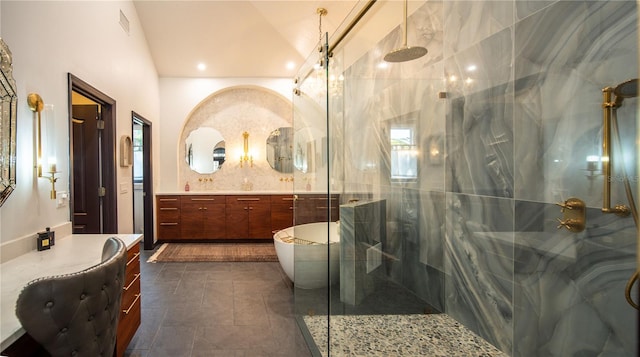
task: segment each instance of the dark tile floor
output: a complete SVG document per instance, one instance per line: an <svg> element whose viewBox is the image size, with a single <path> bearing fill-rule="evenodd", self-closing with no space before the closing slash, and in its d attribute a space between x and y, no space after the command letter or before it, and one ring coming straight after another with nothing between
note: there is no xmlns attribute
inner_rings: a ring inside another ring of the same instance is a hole
<svg viewBox="0 0 640 357"><path fill-rule="evenodd" d="M302 357L311 355L294 317L294 294L291 284L277 262L259 263L215 263L211 262L177 263L146 263L154 251L141 250L142 323L127 350L127 356L161 357L242 356L289 356Z"/></svg>

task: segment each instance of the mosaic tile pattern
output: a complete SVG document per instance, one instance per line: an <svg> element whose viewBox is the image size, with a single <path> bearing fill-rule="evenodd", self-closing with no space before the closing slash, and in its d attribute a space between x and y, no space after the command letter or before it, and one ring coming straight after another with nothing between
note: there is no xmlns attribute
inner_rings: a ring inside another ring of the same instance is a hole
<svg viewBox="0 0 640 357"><path fill-rule="evenodd" d="M386 315L330 316L331 341L327 342L327 316L305 316L304 321L322 356L328 356L328 347L332 356L365 356L369 357L382 356L386 357L395 356L427 356L468 357L474 356L493 357L507 357L508 355L500 351L446 314L414 315Z"/></svg>
<svg viewBox="0 0 640 357"><path fill-rule="evenodd" d="M180 143L184 143L191 132L198 128L213 128L219 131L225 142L227 153L226 160L218 171L212 174L200 174L190 169L185 159L186 146L180 144L178 149L179 191L187 181L192 191L196 192L219 191L239 191L244 189L243 183L245 178L254 191L275 191L292 192L293 184L282 179L291 178L293 174L284 174L272 169L266 159L266 141L272 131L280 127L292 127L292 113L291 104L283 98L267 90L256 88L244 88L238 87L217 93L202 101L192 112L186 122L180 137ZM244 139L241 133L245 131L249 132L249 149L254 155L253 167L249 168L245 164L241 168L239 158Z"/></svg>

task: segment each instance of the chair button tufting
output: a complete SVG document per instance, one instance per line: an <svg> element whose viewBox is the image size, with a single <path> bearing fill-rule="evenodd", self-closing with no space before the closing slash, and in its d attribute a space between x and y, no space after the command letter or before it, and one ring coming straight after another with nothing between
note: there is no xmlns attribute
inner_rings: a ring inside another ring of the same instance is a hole
<svg viewBox="0 0 640 357"><path fill-rule="evenodd" d="M90 315L88 318L88 321L92 321L94 319L94 315Z"/></svg>
<svg viewBox="0 0 640 357"><path fill-rule="evenodd" d="M81 294L80 299L83 300L86 298L86 294L82 293L84 294Z"/></svg>
<svg viewBox="0 0 640 357"><path fill-rule="evenodd" d="M105 290L106 289L106 285L104 283L102 286L102 290Z"/></svg>
<svg viewBox="0 0 640 357"><path fill-rule="evenodd" d="M75 356L79 353L75 350L74 350L71 352L71 356Z"/></svg>
<svg viewBox="0 0 640 357"><path fill-rule="evenodd" d="M65 327L61 329L60 331L61 333L65 333L69 330Z"/></svg>
<svg viewBox="0 0 640 357"><path fill-rule="evenodd" d="M48 308L50 308L54 306L54 305L53 301L49 301L44 305Z"/></svg>

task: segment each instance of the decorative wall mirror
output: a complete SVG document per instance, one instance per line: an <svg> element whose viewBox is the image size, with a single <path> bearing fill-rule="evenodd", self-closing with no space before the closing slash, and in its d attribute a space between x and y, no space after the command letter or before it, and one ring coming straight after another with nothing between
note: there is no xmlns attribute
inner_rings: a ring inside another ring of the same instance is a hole
<svg viewBox="0 0 640 357"><path fill-rule="evenodd" d="M267 160L273 169L281 173L293 173L293 128L289 127L281 127L272 131L266 141L266 152Z"/></svg>
<svg viewBox="0 0 640 357"><path fill-rule="evenodd" d="M16 179L16 126L17 104L16 85L12 75L12 58L11 53L8 47L0 37L0 95L1 99L0 106L0 207L4 203L15 187Z"/></svg>
<svg viewBox="0 0 640 357"><path fill-rule="evenodd" d="M294 139L294 167L298 170L304 173L309 173L316 172L317 168L323 166L326 162L326 149L327 141L326 137L320 130L310 127L306 127L295 132Z"/></svg>
<svg viewBox="0 0 640 357"><path fill-rule="evenodd" d="M224 162L226 157L225 148L225 142L220 132L215 129L208 127L201 127L191 131L185 142L185 159L190 168L194 171L201 174L207 174L215 172L219 170Z"/></svg>

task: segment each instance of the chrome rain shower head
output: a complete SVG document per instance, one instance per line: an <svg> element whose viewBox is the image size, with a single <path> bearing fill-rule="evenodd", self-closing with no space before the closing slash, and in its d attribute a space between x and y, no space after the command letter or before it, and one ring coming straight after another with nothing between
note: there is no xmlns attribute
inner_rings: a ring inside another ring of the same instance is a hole
<svg viewBox="0 0 640 357"><path fill-rule="evenodd" d="M385 55L383 59L387 62L403 62L413 60L421 57L425 55L428 51L426 48L417 46L413 47L407 46L407 5L408 1L406 0L404 2L404 11L403 34L403 45L399 48L392 51Z"/></svg>
<svg viewBox="0 0 640 357"><path fill-rule="evenodd" d="M638 96L638 78L634 79L628 80L620 84L613 89L613 93L615 96L615 106L618 107L622 104L622 101L626 98L632 98Z"/></svg>

